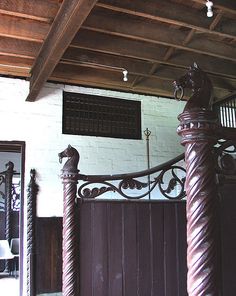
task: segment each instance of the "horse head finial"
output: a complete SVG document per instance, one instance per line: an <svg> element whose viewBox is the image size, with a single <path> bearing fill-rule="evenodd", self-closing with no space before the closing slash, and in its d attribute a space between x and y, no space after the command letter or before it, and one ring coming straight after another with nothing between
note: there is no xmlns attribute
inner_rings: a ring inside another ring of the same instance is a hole
<svg viewBox="0 0 236 296"><path fill-rule="evenodd" d="M78 152L75 148L70 145L68 145L68 147L64 150L58 154L59 158L59 162L62 163L62 159L66 157L67 158L68 158L64 165L62 169L63 172L66 172L70 174L70 173L75 174L73 173L78 173L78 169L77 168L80 157Z"/></svg>
<svg viewBox="0 0 236 296"><path fill-rule="evenodd" d="M8 161L5 165L5 166L7 170L8 171L12 171L13 173L14 167L14 163L10 161Z"/></svg>
<svg viewBox="0 0 236 296"><path fill-rule="evenodd" d="M178 93L180 90L180 101L184 95L184 89L192 89L192 95L189 99L185 107L184 111L192 109L202 108L205 109L210 109L210 105L212 89L212 85L210 80L204 71L203 72L195 61L189 68L186 74L181 77L173 82L174 88L175 88L174 95L175 98L178 99Z"/></svg>

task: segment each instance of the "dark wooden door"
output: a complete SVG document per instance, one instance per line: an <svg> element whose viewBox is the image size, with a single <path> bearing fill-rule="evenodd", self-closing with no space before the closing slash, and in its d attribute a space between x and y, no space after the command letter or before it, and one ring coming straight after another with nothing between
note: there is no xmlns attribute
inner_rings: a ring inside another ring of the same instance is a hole
<svg viewBox="0 0 236 296"><path fill-rule="evenodd" d="M182 296L187 295L186 288L186 239L185 202L119 202L89 201L82 203L80 211L81 215L80 224L80 267L79 284L80 296Z"/></svg>

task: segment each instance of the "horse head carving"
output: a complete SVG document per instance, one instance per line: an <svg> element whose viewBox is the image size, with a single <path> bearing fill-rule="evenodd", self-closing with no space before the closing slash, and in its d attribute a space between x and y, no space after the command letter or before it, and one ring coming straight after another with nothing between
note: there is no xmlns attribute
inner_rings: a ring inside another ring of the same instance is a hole
<svg viewBox="0 0 236 296"><path fill-rule="evenodd" d="M70 145L68 145L68 147L63 151L58 154L59 158L59 162L62 163L62 159L66 157L67 158L68 158L63 167L62 171L70 173L77 173L78 171L78 169L77 168L80 157L78 151Z"/></svg>
<svg viewBox="0 0 236 296"><path fill-rule="evenodd" d="M184 95L184 88L188 88L192 90L192 95L189 99L184 109L184 111L196 109L211 109L211 103L212 85L210 80L204 71L201 70L195 62L194 65L190 67L186 74L181 77L177 80L173 82L175 89L174 95L175 95L176 100L178 95L178 91L181 91L180 98L181 100Z"/></svg>
<svg viewBox="0 0 236 296"><path fill-rule="evenodd" d="M12 171L13 173L14 167L14 163L10 161L6 163L5 166L7 170L8 171Z"/></svg>

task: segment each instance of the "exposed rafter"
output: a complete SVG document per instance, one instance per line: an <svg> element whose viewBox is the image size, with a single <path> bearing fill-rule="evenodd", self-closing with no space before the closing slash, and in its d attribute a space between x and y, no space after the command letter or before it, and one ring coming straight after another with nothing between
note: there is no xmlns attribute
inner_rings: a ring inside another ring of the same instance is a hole
<svg viewBox="0 0 236 296"><path fill-rule="evenodd" d="M208 18L206 14L206 0L151 0L147 1L139 0L86 0L39 0L35 1L19 0L11 1L0 1L0 75L8 76L23 77L30 80L30 92L27 100L34 102L45 81L54 81L94 87L98 87L173 97L172 81L183 74L189 66L195 62L207 73L213 83L215 99L218 100L223 96L233 93L236 89L236 0L223 0L213 1L213 18ZM123 82L122 68L128 69L128 81Z"/></svg>
<svg viewBox="0 0 236 296"><path fill-rule="evenodd" d="M153 0L149 1L148 4L144 1L140 0L134 1L130 0L126 1L112 0L102 0L97 3L97 6L114 11L128 14L166 23L169 24L181 26L196 30L201 32L208 33L210 32L209 26L212 20L207 19L205 13L201 13L200 10L196 18L196 10L192 9L191 7L187 7L178 3L170 3L164 0L158 0L158 2ZM216 35L223 37L226 37L236 39L236 28L230 31L222 25L220 29L214 28L216 29L210 33ZM205 1L195 1L198 2L204 2L205 7Z"/></svg>
<svg viewBox="0 0 236 296"><path fill-rule="evenodd" d="M193 40L186 45L182 45L187 36L189 34L178 30L169 28L165 25L151 22L148 23L144 20L133 18L123 18L121 23L118 17L115 13L104 18L103 14L98 12L99 13L93 13L86 21L82 27L97 32L101 32L115 36L119 36L155 44L161 44L161 45L174 47L181 50L213 56L233 61L236 61L236 47L209 40L200 36L195 40ZM137 28L141 28L138 31Z"/></svg>
<svg viewBox="0 0 236 296"><path fill-rule="evenodd" d="M66 49L69 45L74 36L81 26L94 6L98 0L64 0L57 15L55 19L44 43L36 60L32 70L32 74L30 80L30 92L26 100L29 101L34 101L39 93L43 85L47 80L51 74Z"/></svg>

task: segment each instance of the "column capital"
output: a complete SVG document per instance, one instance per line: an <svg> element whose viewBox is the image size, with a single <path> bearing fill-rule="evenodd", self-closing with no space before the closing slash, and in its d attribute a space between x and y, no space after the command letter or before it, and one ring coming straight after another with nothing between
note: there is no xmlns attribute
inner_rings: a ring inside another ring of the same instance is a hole
<svg viewBox="0 0 236 296"><path fill-rule="evenodd" d="M218 119L216 115L213 111L209 110L199 109L194 109L196 110L185 111L178 116L180 123L177 129L177 133L182 137L181 144L184 145L189 142L207 141L211 142L215 142L217 137L217 133L216 132L219 128L219 124Z"/></svg>

